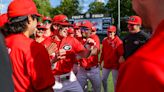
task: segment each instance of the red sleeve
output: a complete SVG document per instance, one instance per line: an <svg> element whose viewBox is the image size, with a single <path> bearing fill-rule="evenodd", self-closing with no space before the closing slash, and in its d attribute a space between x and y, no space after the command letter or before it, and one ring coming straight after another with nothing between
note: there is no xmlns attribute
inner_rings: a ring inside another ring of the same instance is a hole
<svg viewBox="0 0 164 92"><path fill-rule="evenodd" d="M36 90L40 90L44 89L48 87L50 87L54 85L54 79L51 69L51 64L50 62L48 53L44 47L45 46L43 46L40 44L36 45L35 46L35 47L31 49L33 52L32 56L33 62L32 62L30 67L29 68L31 69L31 73L30 71L31 75L32 81L31 81L33 86Z"/></svg>
<svg viewBox="0 0 164 92"><path fill-rule="evenodd" d="M99 51L100 49L100 41L97 35L96 35L92 37L91 37L96 43L96 47L97 47Z"/></svg>
<svg viewBox="0 0 164 92"><path fill-rule="evenodd" d="M42 40L41 44L44 46L47 47L52 43L52 41L51 37L46 38L43 42Z"/></svg>
<svg viewBox="0 0 164 92"><path fill-rule="evenodd" d="M101 66L104 56L104 41L103 39L102 45L102 49L100 59L100 64Z"/></svg>
<svg viewBox="0 0 164 92"><path fill-rule="evenodd" d="M135 56L130 58L123 64L119 70L118 81L117 80L116 92L164 92L163 83L164 83L163 79L164 73L163 74L164 70L163 65L162 63L161 65L162 59L161 62L155 61L148 58L148 60L146 55L146 58L144 58L142 56L138 56L138 58L136 53Z"/></svg>
<svg viewBox="0 0 164 92"><path fill-rule="evenodd" d="M72 39L74 40L73 43L74 41L73 46L76 53L77 53L81 51L85 50L85 49L81 42L74 38Z"/></svg>

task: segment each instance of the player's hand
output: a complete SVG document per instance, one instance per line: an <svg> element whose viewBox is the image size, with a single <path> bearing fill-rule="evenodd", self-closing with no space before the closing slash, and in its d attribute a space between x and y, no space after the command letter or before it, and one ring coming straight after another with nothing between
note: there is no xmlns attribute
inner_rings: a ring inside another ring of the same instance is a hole
<svg viewBox="0 0 164 92"><path fill-rule="evenodd" d="M121 63L125 62L125 58L122 56L120 56L119 61L119 63Z"/></svg>
<svg viewBox="0 0 164 92"><path fill-rule="evenodd" d="M55 57L52 59L51 63L54 63L58 61L66 58L65 54L66 56L66 51L64 49L60 49L57 53L56 51Z"/></svg>
<svg viewBox="0 0 164 92"><path fill-rule="evenodd" d="M94 45L96 45L96 43L92 38L88 38L87 41L87 43Z"/></svg>
<svg viewBox="0 0 164 92"><path fill-rule="evenodd" d="M65 59L66 57L66 50L62 49L59 49L58 55L57 59L58 57L58 60Z"/></svg>
<svg viewBox="0 0 164 92"><path fill-rule="evenodd" d="M65 55L66 54L66 50L62 49L59 49L58 55L61 56Z"/></svg>
<svg viewBox="0 0 164 92"><path fill-rule="evenodd" d="M51 43L51 45L46 48L48 52L49 55L53 54L58 48L57 49L57 44L55 43Z"/></svg>

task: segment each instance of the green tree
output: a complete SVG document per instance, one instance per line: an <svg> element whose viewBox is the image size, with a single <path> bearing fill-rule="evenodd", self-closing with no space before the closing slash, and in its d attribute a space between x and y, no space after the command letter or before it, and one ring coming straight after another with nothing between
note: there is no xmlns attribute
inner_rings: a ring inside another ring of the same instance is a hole
<svg viewBox="0 0 164 92"><path fill-rule="evenodd" d="M60 14L62 14L60 13L67 15L70 19L71 17L71 16L75 15L80 14L81 9L82 9L80 5L79 4L79 0L63 0L61 3L61 5L57 7L52 9L51 12L53 15Z"/></svg>
<svg viewBox="0 0 164 92"><path fill-rule="evenodd" d="M107 14L111 14L111 15L115 20L115 25L119 22L117 21L118 19L117 20L118 14L118 0L108 0L108 1L105 7L106 11ZM120 10L121 8L120 12L120 16L123 17L134 15L135 15L135 13L132 8L131 0L120 0ZM125 20L121 20L121 28L122 30L126 30L126 26L127 26L125 22Z"/></svg>
<svg viewBox="0 0 164 92"><path fill-rule="evenodd" d="M51 13L51 17L54 17L54 15L61 14L63 13L60 8L59 5L58 7L52 8L50 12Z"/></svg>
<svg viewBox="0 0 164 92"><path fill-rule="evenodd" d="M88 13L93 13L94 14L99 13L103 13L103 15L106 11L105 8L105 4L101 2L94 2L90 4L89 7Z"/></svg>
<svg viewBox="0 0 164 92"><path fill-rule="evenodd" d="M128 16L136 14L135 13L132 8L131 0L120 0L120 4L121 12L120 10L121 16L121 17ZM108 0L108 1L105 7L106 11L106 13L113 14L114 17L117 17L118 15L118 0Z"/></svg>
<svg viewBox="0 0 164 92"><path fill-rule="evenodd" d="M35 3L39 13L45 16L52 16L50 12L52 8L51 9L50 1L48 0L34 0ZM29 5L29 7L30 7L30 6Z"/></svg>

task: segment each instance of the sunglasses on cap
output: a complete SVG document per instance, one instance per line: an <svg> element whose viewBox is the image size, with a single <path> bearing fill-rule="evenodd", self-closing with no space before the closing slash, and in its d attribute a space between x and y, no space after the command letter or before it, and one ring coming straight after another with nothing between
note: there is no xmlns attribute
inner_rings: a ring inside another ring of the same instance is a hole
<svg viewBox="0 0 164 92"><path fill-rule="evenodd" d="M44 19L43 24L50 24L52 22L49 20L45 20Z"/></svg>
<svg viewBox="0 0 164 92"><path fill-rule="evenodd" d="M59 22L68 22L68 18L65 18L61 21Z"/></svg>
<svg viewBox="0 0 164 92"><path fill-rule="evenodd" d="M115 32L109 31L107 32L109 33L113 33Z"/></svg>
<svg viewBox="0 0 164 92"><path fill-rule="evenodd" d="M40 31L45 31L45 29L43 28L36 28Z"/></svg>
<svg viewBox="0 0 164 92"><path fill-rule="evenodd" d="M83 30L85 32L89 30L89 29L85 27L82 27L80 28L82 32Z"/></svg>
<svg viewBox="0 0 164 92"><path fill-rule="evenodd" d="M108 31L107 33L110 34L115 33L115 32Z"/></svg>
<svg viewBox="0 0 164 92"><path fill-rule="evenodd" d="M133 21L137 20L136 19L132 17L131 19L129 16L128 20Z"/></svg>

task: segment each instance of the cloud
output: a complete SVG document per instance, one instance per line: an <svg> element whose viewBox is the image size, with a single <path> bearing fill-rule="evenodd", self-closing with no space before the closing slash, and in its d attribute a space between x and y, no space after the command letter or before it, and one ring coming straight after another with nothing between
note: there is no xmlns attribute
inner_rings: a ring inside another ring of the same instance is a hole
<svg viewBox="0 0 164 92"><path fill-rule="evenodd" d="M9 5L5 4L0 4L0 12L2 13L6 13L7 11L7 6Z"/></svg>
<svg viewBox="0 0 164 92"><path fill-rule="evenodd" d="M6 13L7 11L7 10L9 3L13 0L1 0L0 6L0 10L2 13Z"/></svg>
<svg viewBox="0 0 164 92"><path fill-rule="evenodd" d="M5 5L4 4L0 4L0 9L4 8Z"/></svg>

